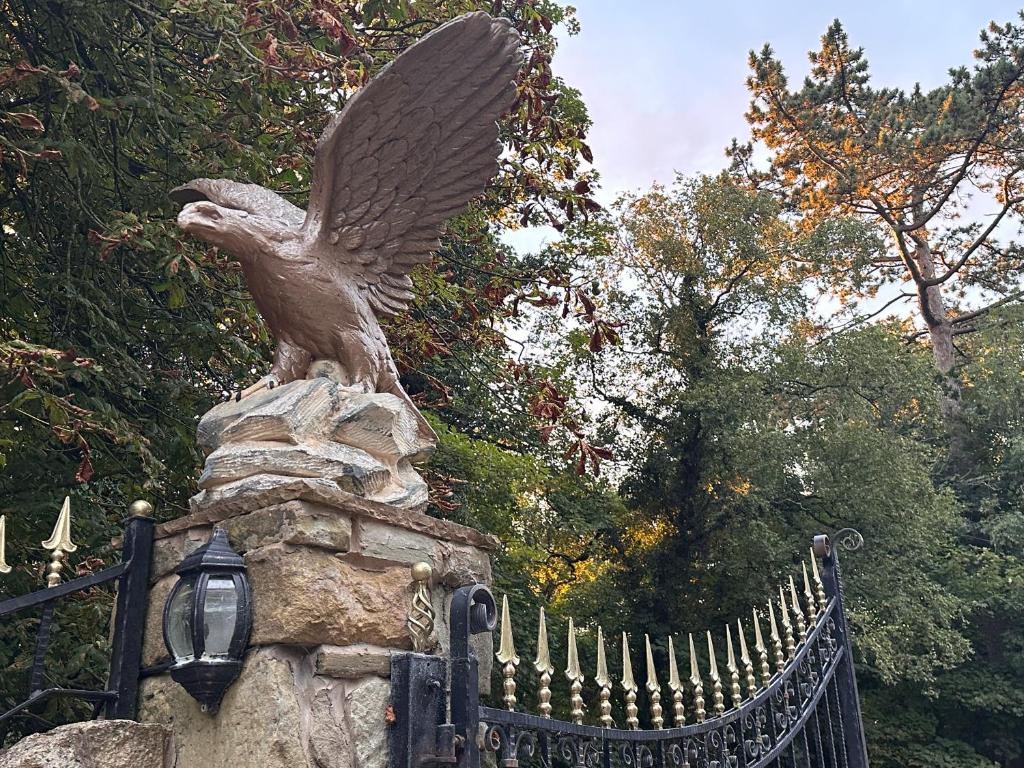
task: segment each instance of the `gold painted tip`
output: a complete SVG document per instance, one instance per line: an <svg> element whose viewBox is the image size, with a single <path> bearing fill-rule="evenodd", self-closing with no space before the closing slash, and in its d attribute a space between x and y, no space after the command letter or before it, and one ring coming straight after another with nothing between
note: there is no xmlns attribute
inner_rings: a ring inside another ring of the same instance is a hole
<svg viewBox="0 0 1024 768"><path fill-rule="evenodd" d="M671 634L668 638L669 672L669 680L668 685L673 692L682 689L682 684L679 675L672 635Z"/></svg>
<svg viewBox="0 0 1024 768"><path fill-rule="evenodd" d="M554 668L551 662L548 638L546 627L545 612L542 606L539 612L539 618L537 644L537 653L534 664L535 670L540 674L553 674Z"/></svg>
<svg viewBox="0 0 1024 768"><path fill-rule="evenodd" d="M635 692L637 688L633 675L627 634L623 631L622 636L622 655L623 673L621 683L623 689L628 692L631 691Z"/></svg>
<svg viewBox="0 0 1024 768"><path fill-rule="evenodd" d="M52 551L60 550L65 553L71 553L77 551L77 546L72 543L70 527L71 519L70 496L66 496L57 520L50 538L42 543L43 548Z"/></svg>
<svg viewBox="0 0 1024 768"><path fill-rule="evenodd" d="M570 680L577 681L575 680L583 681L583 676L579 662L576 638L576 632L572 618L570 618L568 628L568 642L567 665L565 672L566 677Z"/></svg>
<svg viewBox="0 0 1024 768"><path fill-rule="evenodd" d="M807 569L806 561L802 561L802 571L805 595L811 596L813 594L811 588L810 582Z"/></svg>
<svg viewBox="0 0 1024 768"><path fill-rule="evenodd" d="M701 680L699 670L694 642L692 633L688 633L690 660L691 675L689 680L695 685L701 684Z"/></svg>
<svg viewBox="0 0 1024 768"><path fill-rule="evenodd" d="M727 660L727 668L730 672L734 672L738 671L734 651L733 643L730 626L727 623L726 628Z"/></svg>
<svg viewBox="0 0 1024 768"><path fill-rule="evenodd" d="M718 669L716 656L713 643L713 638L711 632L707 630L707 639L709 655L709 663L710 675L712 680L717 680L720 678Z"/></svg>
<svg viewBox="0 0 1024 768"><path fill-rule="evenodd" d="M518 665L520 660L515 650L510 618L509 607L507 596L503 596L502 601L502 611L500 641L499 650L496 656L500 663Z"/></svg>
<svg viewBox="0 0 1024 768"><path fill-rule="evenodd" d="M817 563L817 557L814 551L814 547L810 548L812 572L815 583L820 583L820 576Z"/></svg>
<svg viewBox="0 0 1024 768"><path fill-rule="evenodd" d="M132 502L128 508L129 515L133 517L148 517L152 515L154 509L152 504L147 501L141 499Z"/></svg>
<svg viewBox="0 0 1024 768"><path fill-rule="evenodd" d="M659 690L660 686L657 680L657 675L649 635L645 634L645 643L647 674L647 681L646 686L649 691Z"/></svg>
<svg viewBox="0 0 1024 768"><path fill-rule="evenodd" d="M602 628L599 625L597 637L597 669L595 678L595 682L602 688L610 686L611 682L608 672L605 645Z"/></svg>
<svg viewBox="0 0 1024 768"><path fill-rule="evenodd" d="M737 618L737 633L740 649L740 658L744 665L750 664L750 660L749 651L745 639L745 634L743 628L741 619Z"/></svg>
<svg viewBox="0 0 1024 768"><path fill-rule="evenodd" d="M768 603L770 623L770 631L772 639L776 641L780 640L779 632L772 601L770 599Z"/></svg>
<svg viewBox="0 0 1024 768"><path fill-rule="evenodd" d="M783 627L787 627L791 625L789 613L784 591L784 588L780 585L779 589L780 603L780 620Z"/></svg>
<svg viewBox="0 0 1024 768"><path fill-rule="evenodd" d="M754 624L755 638L755 649L760 652L765 652L766 650L760 625L756 607L752 611Z"/></svg>
<svg viewBox="0 0 1024 768"><path fill-rule="evenodd" d="M801 612L798 596L794 580L791 574L789 578L790 596L791 606L795 614Z"/></svg>
<svg viewBox="0 0 1024 768"><path fill-rule="evenodd" d="M5 558L6 544L6 515L0 515L0 574L8 574L13 570L7 563Z"/></svg>

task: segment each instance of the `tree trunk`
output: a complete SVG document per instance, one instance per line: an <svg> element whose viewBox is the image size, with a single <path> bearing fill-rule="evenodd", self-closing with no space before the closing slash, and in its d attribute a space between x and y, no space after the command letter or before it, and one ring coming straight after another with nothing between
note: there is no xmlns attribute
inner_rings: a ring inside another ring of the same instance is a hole
<svg viewBox="0 0 1024 768"><path fill-rule="evenodd" d="M919 280L916 285L920 309L928 330L934 364L940 375L943 392L941 402L942 416L950 438L949 469L955 473L965 449L967 426L963 417L960 382L956 372L956 351L953 341L953 327L945 308L941 285L926 285ZM924 280L931 280L936 276L935 261L929 245L925 239L919 235L913 257Z"/></svg>

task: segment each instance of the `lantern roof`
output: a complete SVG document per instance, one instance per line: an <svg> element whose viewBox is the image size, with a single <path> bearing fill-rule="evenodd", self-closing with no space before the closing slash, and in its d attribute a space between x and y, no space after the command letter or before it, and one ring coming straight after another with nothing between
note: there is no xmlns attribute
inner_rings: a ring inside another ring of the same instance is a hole
<svg viewBox="0 0 1024 768"><path fill-rule="evenodd" d="M204 545L182 560L174 571L181 576L199 571L222 570L245 570L245 564L243 558L231 548L226 531L222 528L216 528L208 542Z"/></svg>

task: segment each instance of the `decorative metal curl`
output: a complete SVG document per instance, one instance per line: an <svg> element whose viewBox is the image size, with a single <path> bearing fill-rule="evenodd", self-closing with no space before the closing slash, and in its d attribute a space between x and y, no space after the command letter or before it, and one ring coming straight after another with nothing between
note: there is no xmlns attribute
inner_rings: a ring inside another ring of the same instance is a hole
<svg viewBox="0 0 1024 768"><path fill-rule="evenodd" d="M847 527L840 530L833 534L830 538L834 545L846 551L851 552L861 549L864 545L864 537L856 529Z"/></svg>

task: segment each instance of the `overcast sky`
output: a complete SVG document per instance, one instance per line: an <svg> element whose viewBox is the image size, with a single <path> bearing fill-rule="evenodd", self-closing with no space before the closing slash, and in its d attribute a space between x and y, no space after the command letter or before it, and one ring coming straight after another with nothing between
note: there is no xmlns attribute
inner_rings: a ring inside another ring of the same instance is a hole
<svg viewBox="0 0 1024 768"><path fill-rule="evenodd" d="M749 101L745 86L748 52L769 42L781 58L791 83L799 83L808 70L807 51L815 48L833 18L841 18L853 45L865 48L875 85L911 87L918 81L927 89L946 81L948 68L971 63L980 30L991 20L1014 20L1023 2L956 0L860 0L856 2L777 0L758 2L733 0L569 0L576 7L583 31L573 38L561 33L553 70L581 92L594 123L589 142L604 183L599 199L606 203L623 191L646 188L656 181L670 183L676 173L715 172L725 165L723 150L733 137L746 138L749 133L743 116ZM533 248L554 232L521 232L510 238L518 247Z"/></svg>

